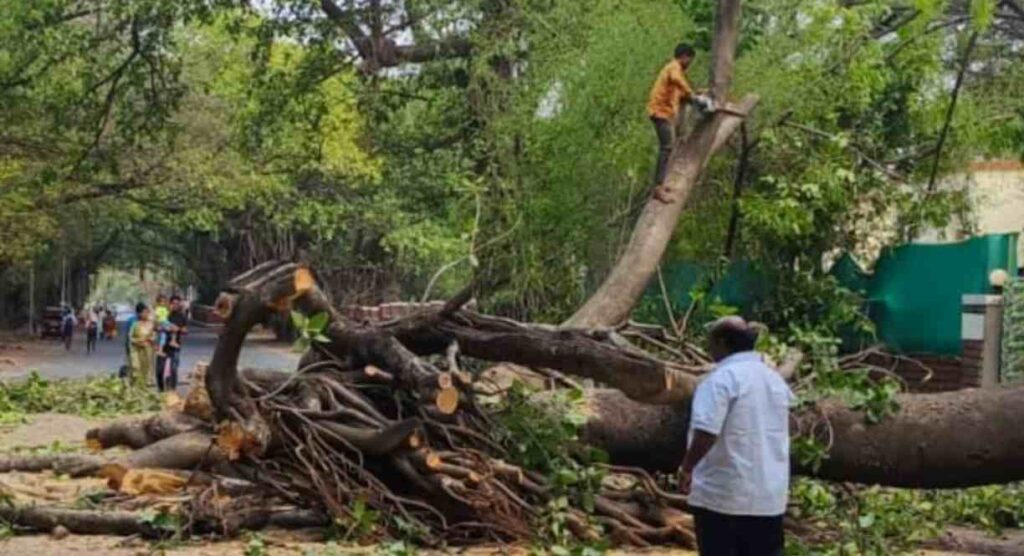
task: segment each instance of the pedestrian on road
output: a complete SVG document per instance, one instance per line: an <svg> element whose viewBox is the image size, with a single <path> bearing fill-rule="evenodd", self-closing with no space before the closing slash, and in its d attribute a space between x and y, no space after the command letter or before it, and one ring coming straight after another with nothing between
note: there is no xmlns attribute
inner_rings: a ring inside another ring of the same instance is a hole
<svg viewBox="0 0 1024 556"><path fill-rule="evenodd" d="M178 383L178 371L180 363L180 353L183 336L188 333L187 326L188 322L181 297L173 294L170 298L170 310L166 324L168 335L162 347L164 356L162 363L157 369L158 375L157 384L160 391L168 390L172 391L176 390Z"/></svg>
<svg viewBox="0 0 1024 556"><path fill-rule="evenodd" d="M87 314L86 331L86 340L87 354L93 353L96 349L96 345L99 335L100 324L99 321L98 313L94 311L89 311Z"/></svg>
<svg viewBox="0 0 1024 556"><path fill-rule="evenodd" d="M135 306L135 312L133 313L127 318L125 328L125 345L126 355L128 358L130 367L131 353L131 332L134 325L137 321L140 315L146 307L145 303L139 301Z"/></svg>
<svg viewBox="0 0 1024 556"><path fill-rule="evenodd" d="M700 556L782 556L784 547L783 516L786 508L790 473L788 411L795 397L779 374L767 366L754 350L758 333L741 317L728 317L715 322L710 326L709 351L718 365L698 386L692 402L688 448L680 472L680 483L694 516Z"/></svg>
<svg viewBox="0 0 1024 556"><path fill-rule="evenodd" d="M154 356L155 330L152 313L148 306L140 303L137 318L130 326L128 335L129 341L129 358L131 367L130 378L133 385L140 386L145 385L150 378L154 376Z"/></svg>
<svg viewBox="0 0 1024 556"><path fill-rule="evenodd" d="M70 350L72 345L73 334L77 321L73 310L69 307L65 306L63 310L61 329L62 337L66 350Z"/></svg>
<svg viewBox="0 0 1024 556"><path fill-rule="evenodd" d="M116 334L116 327L117 325L116 318L113 312L108 307L105 311L102 323L103 327L104 340L112 340Z"/></svg>

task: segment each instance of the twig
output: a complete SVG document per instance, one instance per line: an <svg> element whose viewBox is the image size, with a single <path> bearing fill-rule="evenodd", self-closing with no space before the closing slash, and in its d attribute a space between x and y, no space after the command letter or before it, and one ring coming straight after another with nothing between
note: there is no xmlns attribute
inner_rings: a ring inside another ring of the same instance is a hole
<svg viewBox="0 0 1024 556"><path fill-rule="evenodd" d="M662 272L660 263L657 267L657 273L661 294L665 309L675 334L679 335L679 328L676 322L666 286Z"/></svg>
<svg viewBox="0 0 1024 556"><path fill-rule="evenodd" d="M971 56L976 45L977 31L972 31L963 55L951 96L950 102L947 109L943 126L936 146L935 155L928 183L927 190L929 193L933 191L935 186L940 162L944 144L948 135L958 98L966 71L969 65Z"/></svg>

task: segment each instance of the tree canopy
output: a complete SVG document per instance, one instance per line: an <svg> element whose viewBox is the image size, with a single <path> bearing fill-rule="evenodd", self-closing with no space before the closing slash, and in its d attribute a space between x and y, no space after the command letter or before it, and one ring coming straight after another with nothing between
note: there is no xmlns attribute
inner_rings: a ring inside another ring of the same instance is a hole
<svg viewBox="0 0 1024 556"><path fill-rule="evenodd" d="M536 319L561 320L591 292L617 258L651 182L654 137L643 110L650 81L680 39L695 43L700 51L690 77L700 85L708 59L714 4L706 1L628 0L624 1L440 0L427 2L278 0L245 6L222 1L51 0L3 3L0 25L0 274L8 293L4 318L22 321L29 265L43 285L55 283L61 257L84 276L102 266L170 268L180 281L213 289L238 270L271 257L313 256L336 294L357 301L450 294L476 276L486 284L484 304L507 315ZM839 252L874 253L968 209L963 195L932 183L978 157L1020 157L1024 150L1024 72L1019 61L1024 21L1018 2L753 0L746 3L733 92L757 92L762 100L724 155L714 158L677 229L668 257L717 265L728 260L754 260L782 284L761 311L777 322L812 324L851 316L834 310L840 291L828 281L826 261Z"/></svg>

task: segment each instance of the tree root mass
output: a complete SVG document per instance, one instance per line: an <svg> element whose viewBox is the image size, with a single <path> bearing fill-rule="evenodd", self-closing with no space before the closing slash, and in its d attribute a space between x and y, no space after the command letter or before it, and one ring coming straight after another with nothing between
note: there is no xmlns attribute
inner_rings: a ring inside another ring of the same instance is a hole
<svg viewBox="0 0 1024 556"><path fill-rule="evenodd" d="M292 264L265 265L234 280L217 304L227 320L210 364L196 381L183 409L135 421L117 421L89 432L88 445L97 450L123 445L135 451L114 458L101 455L1 462L11 469L73 468L76 473L102 476L123 493L189 494L182 508L189 530L228 533L288 520L270 518L283 505L344 527L364 520L366 509L374 511L376 536L412 536L426 545L446 545L537 540L542 520L556 514L569 535L586 542L609 537L614 544L636 546L671 543L692 548L694 539L684 497L667 493L642 469L607 467L608 478L585 493L515 463L513 442L474 393L474 375L459 368L460 354L527 364L554 364L578 375L598 361L650 371L624 390L639 397L665 389L665 364L635 348L624 350L611 333L555 330L462 311L469 295L461 295L440 309L374 327L345 322L318 288L308 269ZM250 329L273 313L290 308L329 317L320 342L315 341L295 373L237 369L239 352ZM106 518L39 508L9 510L9 519L26 527L51 528L59 524L75 532L120 532L152 536L152 525L131 527L131 513L112 513Z"/></svg>

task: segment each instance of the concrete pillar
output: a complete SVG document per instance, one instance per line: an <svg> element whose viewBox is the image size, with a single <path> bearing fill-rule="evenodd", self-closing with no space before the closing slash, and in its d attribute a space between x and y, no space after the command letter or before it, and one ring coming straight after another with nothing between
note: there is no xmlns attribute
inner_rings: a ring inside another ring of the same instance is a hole
<svg viewBox="0 0 1024 556"><path fill-rule="evenodd" d="M991 388L1000 385L1000 367L1003 313L1003 297L999 295L967 294L962 297L962 332L964 372L965 382L984 388ZM973 365L975 358L978 362Z"/></svg>

